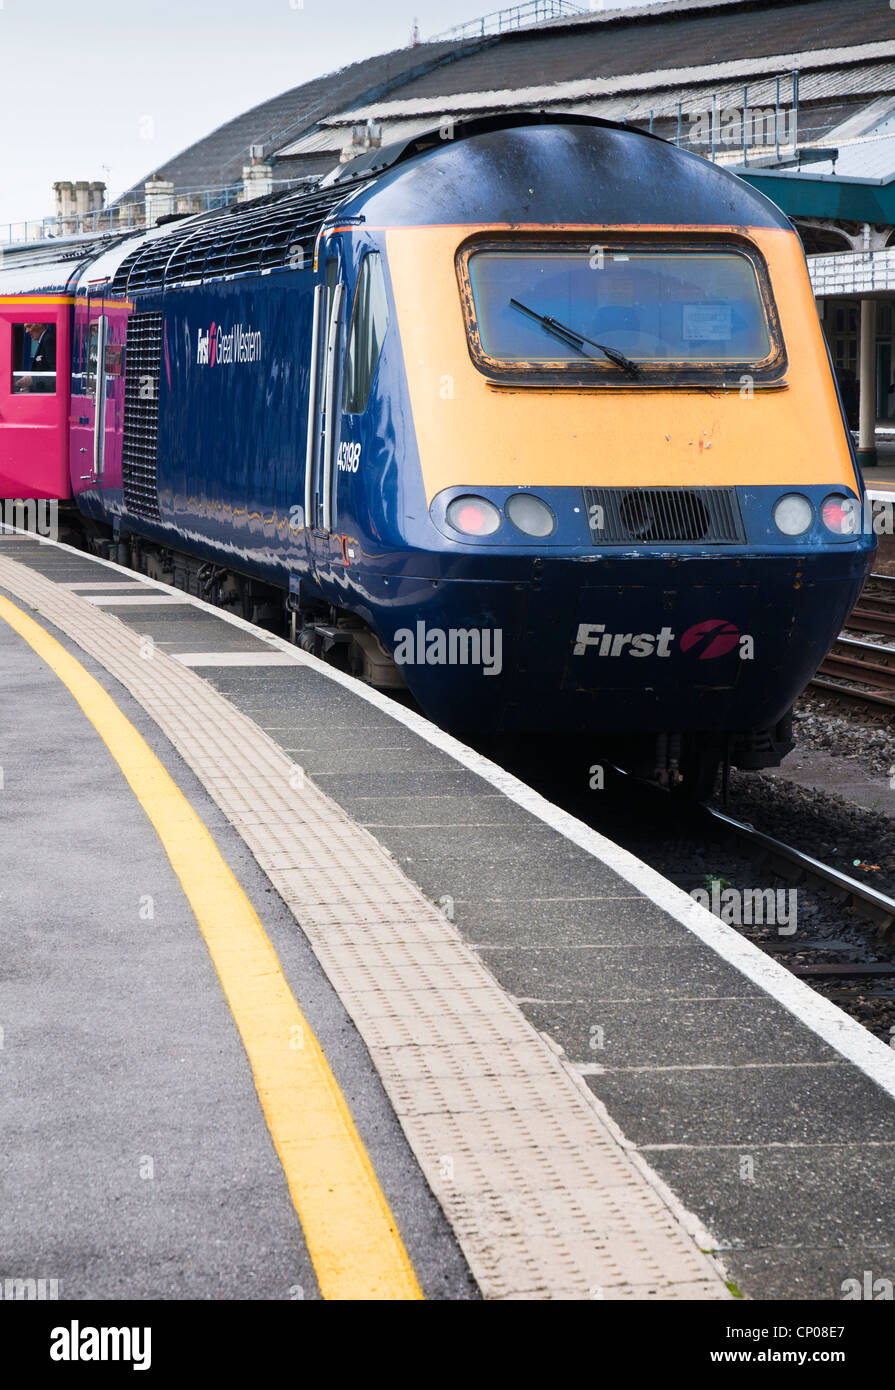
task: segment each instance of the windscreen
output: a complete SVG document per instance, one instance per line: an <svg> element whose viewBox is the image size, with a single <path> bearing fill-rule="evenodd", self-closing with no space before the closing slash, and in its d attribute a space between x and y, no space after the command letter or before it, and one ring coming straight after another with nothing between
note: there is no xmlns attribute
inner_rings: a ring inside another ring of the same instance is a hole
<svg viewBox="0 0 895 1390"><path fill-rule="evenodd" d="M469 256L468 270L481 346L486 356L497 361L539 364L606 360L597 344L606 345L637 363L758 363L771 354L769 328L753 264L745 254L724 250L616 249L590 246L575 250L566 248L519 251L482 249Z"/></svg>

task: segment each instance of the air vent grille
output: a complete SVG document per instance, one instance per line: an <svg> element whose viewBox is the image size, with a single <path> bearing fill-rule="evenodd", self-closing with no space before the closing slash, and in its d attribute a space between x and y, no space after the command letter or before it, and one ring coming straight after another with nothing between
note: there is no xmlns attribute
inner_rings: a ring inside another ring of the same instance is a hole
<svg viewBox="0 0 895 1390"><path fill-rule="evenodd" d="M131 314L127 329L125 355L125 391L122 462L123 494L128 512L146 520L160 520L157 471L160 367L162 336L162 315L158 313Z"/></svg>
<svg viewBox="0 0 895 1390"><path fill-rule="evenodd" d="M310 190L257 200L258 206L247 203L175 226L168 235L146 242L122 261L112 281L111 293L134 295L274 268L311 268L315 240L328 213L353 194L343 187L314 188Z"/></svg>
<svg viewBox="0 0 895 1390"><path fill-rule="evenodd" d="M597 545L713 544L717 545L742 543L746 538L735 489L702 487L694 488L660 488L584 488L584 495L592 541Z"/></svg>

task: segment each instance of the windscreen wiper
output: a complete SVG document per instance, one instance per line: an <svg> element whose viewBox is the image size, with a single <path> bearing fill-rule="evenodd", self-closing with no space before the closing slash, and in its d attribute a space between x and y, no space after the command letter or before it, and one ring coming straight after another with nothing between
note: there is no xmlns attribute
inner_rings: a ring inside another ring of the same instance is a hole
<svg viewBox="0 0 895 1390"><path fill-rule="evenodd" d="M575 348L579 351L584 352L583 343L589 343L603 353L605 357L631 377L636 378L640 376L641 371L638 365L615 348L599 343L572 329L550 316L540 314L511 297L509 303L539 323L548 332L567 345ZM584 353L585 356L592 356L592 354Z"/></svg>

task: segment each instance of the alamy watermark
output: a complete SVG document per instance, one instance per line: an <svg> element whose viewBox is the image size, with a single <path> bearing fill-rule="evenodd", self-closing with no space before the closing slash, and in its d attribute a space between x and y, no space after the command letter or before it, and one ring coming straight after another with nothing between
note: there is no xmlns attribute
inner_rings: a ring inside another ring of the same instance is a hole
<svg viewBox="0 0 895 1390"><path fill-rule="evenodd" d="M0 1280L0 1298L4 1301L58 1301L60 1282L58 1278L8 1277Z"/></svg>
<svg viewBox="0 0 895 1390"><path fill-rule="evenodd" d="M59 535L58 514L58 501L54 500L13 498L15 499L0 499L0 525L3 529L22 530L34 533L52 540L58 540Z"/></svg>
<svg viewBox="0 0 895 1390"><path fill-rule="evenodd" d="M58 1326L51 1329L49 1355L51 1360L61 1362L100 1361L130 1362L134 1371L150 1370L151 1364L151 1326L123 1327L82 1325L78 1320L72 1319L68 1326Z"/></svg>
<svg viewBox="0 0 895 1390"><path fill-rule="evenodd" d="M846 529L841 533L845 535L867 535L888 536L895 535L895 501L877 496L872 498L865 493L862 503L854 498L845 498L842 502L842 511L846 520Z"/></svg>
<svg viewBox="0 0 895 1390"><path fill-rule="evenodd" d="M843 1280L840 1286L844 1301L895 1301L895 1287L892 1280L884 1277L874 1278L872 1271L864 1270L862 1279L850 1278Z"/></svg>
<svg viewBox="0 0 895 1390"><path fill-rule="evenodd" d="M709 887L691 890L690 896L728 925L775 925L779 936L791 936L797 931L798 889L736 889L721 879L713 878Z"/></svg>
<svg viewBox="0 0 895 1390"><path fill-rule="evenodd" d="M690 128L686 133L687 144L699 146L757 147L775 147L779 145L796 145L798 133L798 112L792 107L718 107L689 113Z"/></svg>
<svg viewBox="0 0 895 1390"><path fill-rule="evenodd" d="M491 629L463 628L427 628L424 621L418 619L414 629L402 628L396 631L394 637L395 646L394 659L397 665L447 665L480 666L484 676L499 675L502 669L502 630L498 628Z"/></svg>

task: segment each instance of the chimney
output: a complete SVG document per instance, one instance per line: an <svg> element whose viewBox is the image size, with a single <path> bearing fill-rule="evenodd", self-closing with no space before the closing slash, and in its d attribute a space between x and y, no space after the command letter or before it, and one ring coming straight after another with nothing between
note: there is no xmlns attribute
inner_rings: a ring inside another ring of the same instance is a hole
<svg viewBox="0 0 895 1390"><path fill-rule="evenodd" d="M60 235L69 236L93 230L95 224L100 226L100 219L93 216L104 208L106 187L104 182L72 181L60 181L53 184L55 196L57 227Z"/></svg>
<svg viewBox="0 0 895 1390"><path fill-rule="evenodd" d="M346 162L362 152L374 148L382 147L382 127L381 122L368 117L365 122L352 125L351 130L351 143L342 150L341 161Z"/></svg>
<svg viewBox="0 0 895 1390"><path fill-rule="evenodd" d="M170 215L173 211L174 201L174 182L162 178L160 174L156 174L144 184L145 202L145 224L148 229L155 225L159 217Z"/></svg>
<svg viewBox="0 0 895 1390"><path fill-rule="evenodd" d="M61 181L54 184L57 223L59 235L66 236L74 234L76 227L76 215L74 185L71 181Z"/></svg>
<svg viewBox="0 0 895 1390"><path fill-rule="evenodd" d="M237 201L244 202L268 195L273 192L273 167L263 161L263 145L251 145L250 150L251 162L242 168L242 189Z"/></svg>

